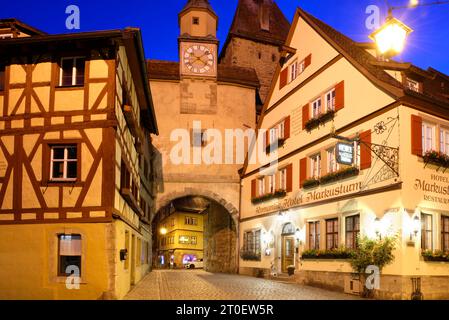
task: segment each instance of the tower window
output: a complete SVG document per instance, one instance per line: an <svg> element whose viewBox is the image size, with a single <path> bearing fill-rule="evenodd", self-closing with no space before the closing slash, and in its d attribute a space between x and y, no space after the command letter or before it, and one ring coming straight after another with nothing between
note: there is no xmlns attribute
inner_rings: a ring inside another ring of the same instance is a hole
<svg viewBox="0 0 449 320"><path fill-rule="evenodd" d="M262 57L262 53L260 52L258 52L258 58L261 59Z"/></svg>
<svg viewBox="0 0 449 320"><path fill-rule="evenodd" d="M200 20L199 17L193 17L192 20L192 24L195 25L199 25Z"/></svg>

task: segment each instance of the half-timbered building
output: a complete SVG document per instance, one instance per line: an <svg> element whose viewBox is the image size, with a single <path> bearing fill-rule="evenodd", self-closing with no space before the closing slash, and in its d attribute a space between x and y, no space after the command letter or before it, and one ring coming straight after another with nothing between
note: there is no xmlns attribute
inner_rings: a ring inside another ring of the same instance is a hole
<svg viewBox="0 0 449 320"><path fill-rule="evenodd" d="M153 208L153 174L151 134L158 133L148 81L140 30L132 28L118 30L56 35L48 35L13 19L0 21L0 234L0 298L42 299L110 299L123 297L150 269L151 253L151 234L149 221Z"/></svg>

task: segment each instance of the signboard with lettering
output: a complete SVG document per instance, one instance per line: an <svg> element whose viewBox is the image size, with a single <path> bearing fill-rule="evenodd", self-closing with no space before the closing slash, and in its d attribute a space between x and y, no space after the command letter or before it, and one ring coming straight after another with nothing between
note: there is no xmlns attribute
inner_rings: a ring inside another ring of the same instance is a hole
<svg viewBox="0 0 449 320"><path fill-rule="evenodd" d="M345 143L338 143L336 146L336 155L337 163L345 165L353 165L354 159L354 146L353 144Z"/></svg>

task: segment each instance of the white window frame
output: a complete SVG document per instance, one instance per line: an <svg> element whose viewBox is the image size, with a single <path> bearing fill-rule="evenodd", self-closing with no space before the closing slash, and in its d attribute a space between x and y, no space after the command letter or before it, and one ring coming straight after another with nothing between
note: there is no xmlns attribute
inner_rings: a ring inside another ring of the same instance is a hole
<svg viewBox="0 0 449 320"><path fill-rule="evenodd" d="M277 127L276 127L269 129L269 133L270 141L269 140L270 145L274 143L278 140L278 136Z"/></svg>
<svg viewBox="0 0 449 320"><path fill-rule="evenodd" d="M335 106L336 92L334 87L333 89L327 92L325 96L325 98L326 112L333 111L335 110ZM333 94L333 98L332 96Z"/></svg>
<svg viewBox="0 0 449 320"><path fill-rule="evenodd" d="M322 103L321 98L322 97L319 97L311 103L312 113L312 118L316 118L320 116L321 112Z"/></svg>
<svg viewBox="0 0 449 320"><path fill-rule="evenodd" d="M65 60L71 60L73 61L72 74L72 82L71 86L75 86L79 85L76 82L77 73L77 69L76 64L77 66L77 60L81 59L86 60L86 57L82 56L77 56L73 57L65 57L61 58L60 70L59 79L59 86L63 86L63 64Z"/></svg>
<svg viewBox="0 0 449 320"><path fill-rule="evenodd" d="M305 60L301 61L299 64L298 62L298 68L297 66L298 71L298 75L302 74L304 72L305 68Z"/></svg>
<svg viewBox="0 0 449 320"><path fill-rule="evenodd" d="M327 171L328 173L332 173L337 172L340 168L339 164L337 163L336 154L336 148L335 146L327 150Z"/></svg>
<svg viewBox="0 0 449 320"><path fill-rule="evenodd" d="M321 174L321 152L310 157L311 167L311 178L316 178L314 179L320 178Z"/></svg>
<svg viewBox="0 0 449 320"><path fill-rule="evenodd" d="M71 162L76 162L77 164L77 171L78 169L78 157L75 159L69 159L68 156L68 148L76 147L77 151L77 155L79 151L77 145L55 145L50 147L51 154L50 155L50 181L54 181L67 182L75 181L79 178L78 177L74 178L69 178L67 177L68 171L68 163ZM54 178L53 175L53 163L56 162L63 162L63 177L61 178ZM64 149L64 159L54 159L54 150L57 149Z"/></svg>
<svg viewBox="0 0 449 320"><path fill-rule="evenodd" d="M280 187L279 185L280 190L286 190L287 188L287 170L288 169L284 168L279 171L279 181Z"/></svg>
<svg viewBox="0 0 449 320"><path fill-rule="evenodd" d="M436 125L431 123L426 122L422 122L422 145L423 153L425 153L429 151L436 150ZM429 139L430 141L430 147L428 144ZM430 129L430 137L429 134L429 130L427 129Z"/></svg>
<svg viewBox="0 0 449 320"><path fill-rule="evenodd" d="M296 59L290 66L290 82L294 81L298 76L298 62Z"/></svg>
<svg viewBox="0 0 449 320"><path fill-rule="evenodd" d="M445 154L448 155L449 155L449 129L444 127L440 127L440 152Z"/></svg>
<svg viewBox="0 0 449 320"><path fill-rule="evenodd" d="M258 188L259 196L261 196L265 195L265 181L264 177L260 177L259 179L258 177Z"/></svg>

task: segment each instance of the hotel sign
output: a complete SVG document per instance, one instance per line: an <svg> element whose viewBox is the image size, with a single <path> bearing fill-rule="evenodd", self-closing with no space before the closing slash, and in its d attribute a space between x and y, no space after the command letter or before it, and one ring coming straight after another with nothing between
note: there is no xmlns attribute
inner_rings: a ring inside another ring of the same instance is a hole
<svg viewBox="0 0 449 320"><path fill-rule="evenodd" d="M349 184L341 184L337 186L329 188L323 188L321 189L303 193L295 197L282 200L272 205L264 207L256 207L256 214L261 214L285 210L307 204L315 202L334 198L362 191L362 182L356 182Z"/></svg>
<svg viewBox="0 0 449 320"><path fill-rule="evenodd" d="M445 205L449 204L449 177L440 175L432 174L429 180L419 179L415 179L415 183L414 186L415 190L419 190L424 192L424 200L427 201L436 203L445 204Z"/></svg>
<svg viewBox="0 0 449 320"><path fill-rule="evenodd" d="M337 163L345 165L353 165L354 159L354 146L353 144L343 143L338 143L336 146L336 155Z"/></svg>

